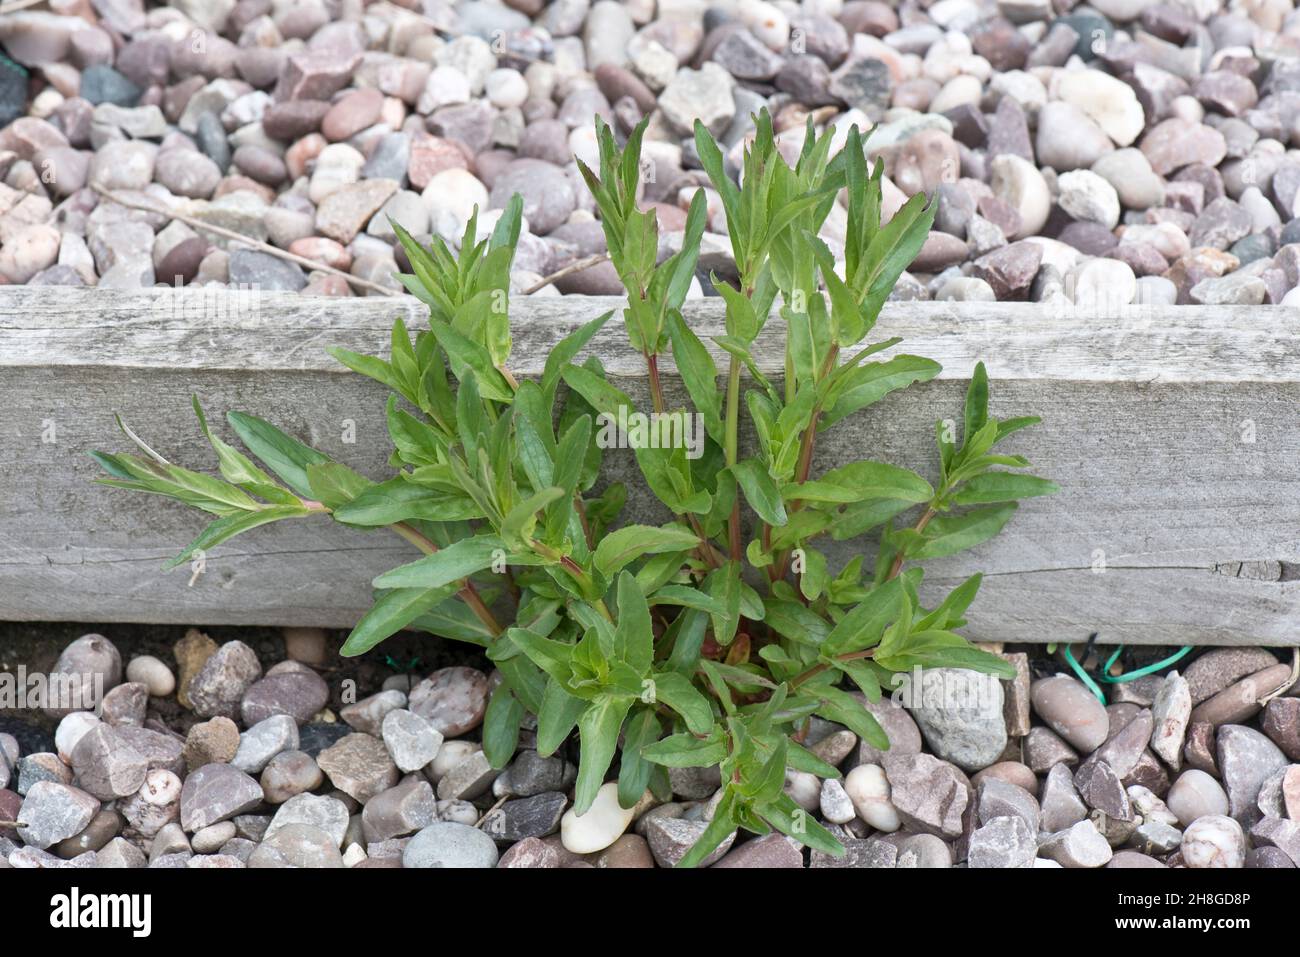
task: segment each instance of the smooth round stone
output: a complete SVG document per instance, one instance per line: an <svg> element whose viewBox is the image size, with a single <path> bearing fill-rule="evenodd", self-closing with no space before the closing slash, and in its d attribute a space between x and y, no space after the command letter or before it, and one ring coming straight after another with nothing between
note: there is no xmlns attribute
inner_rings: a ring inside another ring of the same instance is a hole
<svg viewBox="0 0 1300 957"><path fill-rule="evenodd" d="M1076 220L1093 222L1112 230L1118 223L1121 211L1118 193L1110 183L1099 175L1088 170L1077 170L1064 173L1058 178L1058 203L1061 209Z"/></svg>
<svg viewBox="0 0 1300 957"><path fill-rule="evenodd" d="M47 702L46 712L53 717L63 717L71 711L96 708L101 699L101 695L118 685L122 679L122 661L118 649L105 636L91 633L76 639L63 650L54 666L53 676L61 676L60 685L66 685L69 701Z"/></svg>
<svg viewBox="0 0 1300 957"><path fill-rule="evenodd" d="M1077 308L1099 315L1112 314L1133 301L1137 293L1136 277L1131 266L1117 259L1099 258L1083 264L1071 273L1068 279L1073 282L1074 301Z"/></svg>
<svg viewBox="0 0 1300 957"><path fill-rule="evenodd" d="M444 742L437 751L436 756L426 768L426 772L432 782L437 783L458 764L473 754L481 750L481 745L475 742L459 740L453 740Z"/></svg>
<svg viewBox="0 0 1300 957"><path fill-rule="evenodd" d="M572 183L563 170L556 166L539 160L521 159L511 163L496 177L491 194L492 208L504 208L516 192L523 196L523 214L535 235L545 235L566 221L577 205Z"/></svg>
<svg viewBox="0 0 1300 957"><path fill-rule="evenodd" d="M376 88L361 88L345 95L331 106L322 119L320 128L326 139L335 142L348 139L379 121L384 101L383 94Z"/></svg>
<svg viewBox="0 0 1300 957"><path fill-rule="evenodd" d="M488 208L489 195L485 186L474 174L463 168L450 168L439 172L430 179L421 196L429 215L433 231L447 239L457 238L462 234L476 207L481 213Z"/></svg>
<svg viewBox="0 0 1300 957"><path fill-rule="evenodd" d="M343 860L337 845L330 834L315 826L295 823L283 826L267 837L251 855L247 863L249 867L343 868Z"/></svg>
<svg viewBox="0 0 1300 957"><path fill-rule="evenodd" d="M191 839L191 846L194 852L205 854L215 852L228 842L236 837L236 826L233 821L223 821L201 829L195 833Z"/></svg>
<svg viewBox="0 0 1300 957"><path fill-rule="evenodd" d="M441 821L430 825L416 833L402 851L402 863L404 868L494 868L498 861L498 850L492 838L476 827L448 821Z"/></svg>
<svg viewBox="0 0 1300 957"><path fill-rule="evenodd" d="M1006 748L1007 734L1003 711L1004 692L997 677L963 669L949 668L924 668L919 688L912 687L908 690L915 700L909 709L935 755L970 772L981 770L996 761ZM1037 256L1029 274L1037 270Z"/></svg>
<svg viewBox="0 0 1300 957"><path fill-rule="evenodd" d="M823 820L838 824L844 824L854 819L856 815L856 809L841 783L833 779L829 779L822 782L820 797L820 809Z"/></svg>
<svg viewBox="0 0 1300 957"><path fill-rule="evenodd" d="M1229 800L1222 786L1210 774L1198 769L1190 769L1185 771L1174 781L1165 798L1166 805L1185 827L1199 818L1207 816L1226 815L1229 809Z"/></svg>
<svg viewBox="0 0 1300 957"><path fill-rule="evenodd" d="M1087 168L1112 152L1114 147L1109 138L1081 109L1069 103L1054 100L1044 105L1039 112L1035 149L1038 162L1061 172L1076 169Z"/></svg>
<svg viewBox="0 0 1300 957"><path fill-rule="evenodd" d="M1021 219L1021 226L1010 239L1017 239L1038 234L1046 223L1051 207L1051 197L1045 180L1039 170L1023 158L1010 154L1003 154L993 159L990 165L991 177L990 184L995 195L1015 209Z"/></svg>
<svg viewBox="0 0 1300 957"><path fill-rule="evenodd" d="M586 854L600 851L610 846L625 832L632 822L635 808L622 808L618 800L618 785L611 781L601 786L591 806L585 814L577 815L574 808L567 810L561 819L560 836L564 848L574 854Z"/></svg>
<svg viewBox="0 0 1300 957"><path fill-rule="evenodd" d="M1020 787L1032 794L1037 793L1039 785L1036 775L1027 765L1017 761L1000 761L980 771L972 777L972 784L977 787L982 780L989 779L997 779Z"/></svg>
<svg viewBox="0 0 1300 957"><path fill-rule="evenodd" d="M1131 145L1142 132L1145 124L1145 114L1132 88L1117 78L1097 70L1061 70L1054 75L1050 91L1055 98L1070 103L1089 115L1118 146L1125 147Z"/></svg>
<svg viewBox="0 0 1300 957"><path fill-rule="evenodd" d="M170 668L156 657L146 655L133 658L127 665L126 676L128 681L145 685L151 697L164 697L171 694L175 688L175 678Z"/></svg>
<svg viewBox="0 0 1300 957"><path fill-rule="evenodd" d="M261 773L260 782L266 801L271 804L281 804L299 794L314 790L323 783L323 775L315 760L303 751L286 751L274 756Z"/></svg>
<svg viewBox="0 0 1300 957"><path fill-rule="evenodd" d="M1195 869L1212 868L1241 868L1245 866L1246 852L1245 836L1240 824L1232 818L1221 814L1212 814L1198 818L1186 828L1180 848L1180 855L1186 867Z"/></svg>
<svg viewBox="0 0 1300 957"><path fill-rule="evenodd" d="M1105 707L1086 687L1073 678L1063 674L1035 681L1031 688L1031 703L1034 710L1052 730L1071 745L1083 752L1090 752L1101 746L1108 736L1109 722Z"/></svg>
<svg viewBox="0 0 1300 957"><path fill-rule="evenodd" d="M503 68L494 70L486 78L484 91L491 103L499 109L508 109L522 106L529 96L528 84L523 75L514 69Z"/></svg>
<svg viewBox="0 0 1300 957"><path fill-rule="evenodd" d="M897 811L890 799L890 785L883 769L876 764L861 764L846 775L843 787L858 815L863 821L880 831L889 832L897 831L902 824Z"/></svg>

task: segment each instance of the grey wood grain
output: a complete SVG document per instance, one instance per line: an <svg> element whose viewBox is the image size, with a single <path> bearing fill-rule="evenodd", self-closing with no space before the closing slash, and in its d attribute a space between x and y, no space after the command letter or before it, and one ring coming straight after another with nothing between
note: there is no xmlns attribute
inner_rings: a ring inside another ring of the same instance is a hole
<svg viewBox="0 0 1300 957"><path fill-rule="evenodd" d="M1008 441L1063 489L1053 498L1027 501L1002 535L973 552L926 565L929 598L978 570L986 575L966 632L978 640L1079 641L1095 631L1111 643L1300 644L1300 315L1293 309L1241 307L1138 309L1116 316L1060 314L1036 305L901 303L889 305L872 337L903 336L901 351L933 357L945 366L939 380L894 395L818 438L818 470L866 456L907 465L934 477L933 422L959 416L962 393L975 360L987 362L996 415L1037 414L1044 423ZM409 545L383 532L360 532L314 518L254 530L212 551L201 571L160 567L201 529L203 516L167 501L92 485L97 468L85 451L126 447L111 418L116 410L158 451L187 466L212 470L212 457L190 414L189 394L199 395L215 425L229 408L256 412L372 477L384 477L388 445L381 387L340 367L323 350L332 343L363 352L385 351L391 320L400 313L413 328L425 320L414 299L312 299L295 295L156 290L142 293L14 287L0 295L0 620L351 625L367 606L372 576L413 556ZM534 298L512 302L516 375L538 375L550 347L574 327L620 304L614 299ZM617 314L590 346L622 388L644 400L643 359L627 346ZM610 452L606 460L632 491L626 516L658 519L627 454ZM772 321L754 350L765 373L779 374L782 364L780 321ZM720 303L692 302L686 318L705 337L723 331ZM874 547L862 540L829 549L833 565ZM685 401L669 367L668 394Z"/></svg>

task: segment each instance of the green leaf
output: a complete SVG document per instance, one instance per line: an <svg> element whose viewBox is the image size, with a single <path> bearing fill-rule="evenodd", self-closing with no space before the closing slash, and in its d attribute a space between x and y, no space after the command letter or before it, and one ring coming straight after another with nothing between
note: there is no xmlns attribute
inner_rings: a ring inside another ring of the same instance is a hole
<svg viewBox="0 0 1300 957"><path fill-rule="evenodd" d="M667 323L672 346L674 360L688 393L701 416L707 433L721 446L726 442L723 428L721 395L717 387L717 370L712 357L697 336L687 325L678 311L674 310L669 313Z"/></svg>
<svg viewBox="0 0 1300 957"><path fill-rule="evenodd" d="M575 788L574 813L580 815L585 814L591 807L617 749L620 729L634 699L630 697L601 694L593 700L578 720L580 740L579 767Z"/></svg>
<svg viewBox="0 0 1300 957"><path fill-rule="evenodd" d="M300 496L310 498L312 493L306 469L309 465L327 463L328 457L288 436L264 420L248 414L232 411L227 414L227 421L248 449Z"/></svg>
<svg viewBox="0 0 1300 957"><path fill-rule="evenodd" d="M196 552L209 550L241 533L277 520L308 515L307 509L300 506L268 506L255 511L238 513L214 520L177 556L169 561L164 567L167 571L189 560Z"/></svg>
<svg viewBox="0 0 1300 957"><path fill-rule="evenodd" d="M381 641L406 627L421 615L451 596L458 590L459 585L452 584L439 587L394 589L381 593L371 608L354 627L341 649L340 654L346 657L359 655L369 650Z"/></svg>
<svg viewBox="0 0 1300 957"><path fill-rule="evenodd" d="M595 553L595 563L598 570L609 578L635 559L647 555L676 552L693 548L699 544L698 536L694 532L679 525L670 524L661 527L638 525L625 526L605 536L598 544Z"/></svg>
<svg viewBox="0 0 1300 957"><path fill-rule="evenodd" d="M766 466L755 459L744 459L729 467L731 472L744 492L746 499L763 521L770 525L779 526L786 524L787 516L780 491Z"/></svg>
<svg viewBox="0 0 1300 957"><path fill-rule="evenodd" d="M898 500L913 503L926 502L934 496L934 490L926 480L910 470L876 461L860 461L834 469L815 481L786 487L787 494L805 501L848 503L870 500Z"/></svg>
<svg viewBox="0 0 1300 957"><path fill-rule="evenodd" d="M714 715L708 700L694 685L688 678L676 672L655 672L652 679L656 699L666 705L681 716L692 733L701 735L709 733L714 724Z"/></svg>
<svg viewBox="0 0 1300 957"><path fill-rule="evenodd" d="M494 535L483 535L458 541L430 555L382 574L373 581L377 588L435 588L461 580L474 573L490 567L503 551L502 540Z"/></svg>
<svg viewBox="0 0 1300 957"><path fill-rule="evenodd" d="M710 767L718 764L727 757L727 748L720 729L716 729L713 733L703 738L687 732L671 735L644 749L642 753L645 758L666 767Z"/></svg>
<svg viewBox="0 0 1300 957"><path fill-rule="evenodd" d="M926 529L919 546L908 550L909 557L917 560L945 557L980 544L997 535L1013 515L1018 503L1012 502L1007 504L976 509L962 514L941 516L933 520Z"/></svg>
<svg viewBox="0 0 1300 957"><path fill-rule="evenodd" d="M595 334L600 330L613 314L611 310L583 325L562 339L550 352L545 363L542 380L542 387L548 408L554 403L555 393L564 371Z"/></svg>
<svg viewBox="0 0 1300 957"><path fill-rule="evenodd" d="M618 609L618 619L614 635L615 656L629 666L639 677L648 674L653 659L654 643L651 620L648 606L634 575L624 571L619 577L617 587Z"/></svg>
<svg viewBox="0 0 1300 957"><path fill-rule="evenodd" d="M879 642L886 627L898 618L903 608L903 583L901 579L895 578L878 586L861 602L842 618L823 643L821 649L823 655L834 656L864 650Z"/></svg>
<svg viewBox="0 0 1300 957"><path fill-rule="evenodd" d="M718 848L737 827L734 808L736 799L728 789L714 811L714 816L690 850L678 861L676 868L688 869L696 867Z"/></svg>
<svg viewBox="0 0 1300 957"><path fill-rule="evenodd" d="M662 727L652 708L637 708L628 719L624 736L618 782L618 797L621 807L632 807L638 802L646 790L655 766L643 756L643 749L656 742L662 732Z"/></svg>
<svg viewBox="0 0 1300 957"><path fill-rule="evenodd" d="M481 395L492 400L508 402L513 398L513 390L496 366L486 348L458 332L449 325L433 321L430 328L439 343L446 351L459 378L464 379L466 370L473 372Z"/></svg>
<svg viewBox="0 0 1300 957"><path fill-rule="evenodd" d="M848 693L836 688L822 687L815 692L822 700L822 704L816 712L819 716L846 726L873 747L885 751L890 747L889 739L873 715L860 703Z"/></svg>
<svg viewBox="0 0 1300 957"><path fill-rule="evenodd" d="M579 717L587 706L587 701L567 693L558 681L547 681L541 708L538 714L537 749L540 756L549 756L557 750L577 724Z"/></svg>
<svg viewBox="0 0 1300 957"><path fill-rule="evenodd" d="M509 688L502 684L493 691L484 715L482 737L483 750L492 767L499 770L505 767L513 757L518 743L520 726L525 714L524 708Z"/></svg>
<svg viewBox="0 0 1300 957"><path fill-rule="evenodd" d="M383 526L413 520L440 522L453 522L484 517L482 510L471 498L458 493L430 488L404 478L396 478L385 482L371 485L350 501L334 510L333 517L341 523L365 527Z"/></svg>
<svg viewBox="0 0 1300 957"><path fill-rule="evenodd" d="M980 474L963 483L951 500L955 505L968 505L1003 502L1053 494L1060 489L1055 482L1029 475L999 471Z"/></svg>
<svg viewBox="0 0 1300 957"><path fill-rule="evenodd" d="M987 374L983 363L979 362L976 366L969 384L964 406L964 420L963 443L967 443L988 422L988 406L989 390Z"/></svg>
<svg viewBox="0 0 1300 957"><path fill-rule="evenodd" d="M306 472L310 488L315 499L335 511L348 504L374 484L347 466L334 462L307 465Z"/></svg>

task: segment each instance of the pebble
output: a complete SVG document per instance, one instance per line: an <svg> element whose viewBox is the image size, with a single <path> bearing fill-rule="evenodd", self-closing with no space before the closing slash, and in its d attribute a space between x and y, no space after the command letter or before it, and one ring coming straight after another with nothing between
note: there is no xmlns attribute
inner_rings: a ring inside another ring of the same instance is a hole
<svg viewBox="0 0 1300 957"><path fill-rule="evenodd" d="M484 832L498 842L512 843L530 837L544 837L556 832L568 802L566 796L559 792L544 792L537 795L507 801L484 818L480 826Z"/></svg>
<svg viewBox="0 0 1300 957"><path fill-rule="evenodd" d="M431 723L438 732L447 737L454 737L472 730L481 723L486 707L488 691L488 677L479 670L461 666L438 670L412 688L408 700L408 709Z"/></svg>
<svg viewBox="0 0 1300 957"><path fill-rule="evenodd" d="M276 715L287 715L300 724L304 723L324 707L328 699L329 690L324 680L310 669L267 675L249 686L241 701L241 715L245 726L251 726Z"/></svg>
<svg viewBox="0 0 1300 957"><path fill-rule="evenodd" d="M174 691L176 686L175 678L170 668L156 657L146 655L133 658L128 664L125 672L127 681L143 684L151 697L166 697Z"/></svg>
<svg viewBox="0 0 1300 957"><path fill-rule="evenodd" d="M248 687L261 676L262 670L256 655L249 646L235 639L222 645L206 660L186 686L188 696L196 713L206 717L219 715L230 718L237 717L240 703ZM282 261L248 250L238 250L232 253L232 281L257 285L245 278L236 279L233 273L233 263L236 258L259 256L277 263Z"/></svg>
<svg viewBox="0 0 1300 957"><path fill-rule="evenodd" d="M275 756L284 751L298 749L300 745L299 729L295 720L287 715L276 715L259 722L240 735L237 750L230 763L239 770L252 774L260 773ZM301 750L311 754L305 739L301 744Z"/></svg>
<svg viewBox="0 0 1300 957"><path fill-rule="evenodd" d="M1197 769L1187 769L1175 780L1165 798L1165 804L1184 827L1201 817L1227 814L1230 807L1228 796L1217 780L1204 771Z"/></svg>
<svg viewBox="0 0 1300 957"><path fill-rule="evenodd" d="M295 826L309 826L327 835L337 850L344 842L349 824L349 808L339 799L324 795L300 794L290 798L281 805L274 815L266 824L262 833L257 836L257 840L264 840L274 836L278 831Z"/></svg>
<svg viewBox="0 0 1300 957"><path fill-rule="evenodd" d="M1244 868L1247 847L1244 833L1238 821L1226 816L1212 814L1203 816L1191 823L1184 832L1179 854L1187 868Z"/></svg>
<svg viewBox="0 0 1300 957"><path fill-rule="evenodd" d="M901 825L899 811L890 800L891 788L885 770L876 764L861 764L848 773L844 780L843 789L857 814L864 822L880 831L889 832L897 831Z"/></svg>
<svg viewBox="0 0 1300 957"><path fill-rule="evenodd" d="M27 794L17 817L17 822L23 827L22 834L24 843L42 849L46 849L81 832L92 820L101 807L97 797L81 789L50 781L42 781L33 785Z"/></svg>
<svg viewBox="0 0 1300 957"><path fill-rule="evenodd" d="M1104 744L1108 733L1109 721L1104 706L1078 681L1067 676L1059 675L1035 681L1031 688L1031 702L1034 710L1047 725L1073 747L1089 753Z"/></svg>
<svg viewBox="0 0 1300 957"><path fill-rule="evenodd" d="M1274 773L1288 764L1286 757L1267 737L1255 729L1239 725L1222 725L1217 731L1217 760L1223 785L1228 795L1231 816L1248 826L1259 812L1256 803L1262 784Z"/></svg>
<svg viewBox="0 0 1300 957"><path fill-rule="evenodd" d="M890 798L903 825L911 830L952 838L959 837L963 830L962 818L973 797L969 782L959 769L928 754L902 755L886 754L883 759L883 767L890 786Z"/></svg>
<svg viewBox="0 0 1300 957"><path fill-rule="evenodd" d="M369 799L362 810L362 829L367 842L379 842L412 834L433 823L438 819L436 798L429 782L414 777Z"/></svg>
<svg viewBox="0 0 1300 957"><path fill-rule="evenodd" d="M395 785L400 775L382 742L372 735L355 733L348 735L324 750L317 756L317 763L333 785L363 804L373 796Z"/></svg>
<svg viewBox="0 0 1300 957"><path fill-rule="evenodd" d="M436 822L419 831L407 844L401 854L402 866L406 868L491 868L497 866L498 850L493 839L476 828L452 822Z"/></svg>
<svg viewBox="0 0 1300 957"><path fill-rule="evenodd" d="M1192 707L1191 693L1187 680L1174 671L1166 676L1159 688L1152 706L1153 727L1150 739L1151 750L1175 771L1181 768L1183 747Z"/></svg>
<svg viewBox="0 0 1300 957"><path fill-rule="evenodd" d="M998 816L977 828L971 833L967 859L969 868L1022 868L1031 866L1038 852L1036 833L1021 816Z"/></svg>
<svg viewBox="0 0 1300 957"><path fill-rule="evenodd" d="M1184 672L1194 706L1212 697L1244 677L1262 671L1278 664L1277 658L1265 648L1241 648L1232 647L1210 649L1196 657L1186 668Z"/></svg>
<svg viewBox="0 0 1300 957"><path fill-rule="evenodd" d="M231 765L223 764L210 764L197 769L185 779L180 798L180 822L185 831L190 833L253 809L263 801L263 791L255 780Z"/></svg>
<svg viewBox="0 0 1300 957"><path fill-rule="evenodd" d="M624 808L619 804L617 783L610 782L601 786L590 808L582 815L576 814L574 808L570 808L563 814L560 824L560 835L564 849L575 854L590 854L607 848L623 834L631 824L635 813L634 808Z"/></svg>
<svg viewBox="0 0 1300 957"><path fill-rule="evenodd" d="M1265 707L1261 723L1262 730L1291 761L1300 761L1300 699L1289 697L1274 698Z"/></svg>
<svg viewBox="0 0 1300 957"><path fill-rule="evenodd" d="M293 750L278 753L262 771L259 782L268 804L281 804L296 795L317 789L323 783L324 777L315 760L304 752Z"/></svg>
<svg viewBox="0 0 1300 957"><path fill-rule="evenodd" d="M71 764L79 787L105 801L128 796L138 790L144 782L148 766L145 756L131 746L123 731L103 723L97 723L81 735L71 753Z"/></svg>
<svg viewBox="0 0 1300 957"><path fill-rule="evenodd" d="M1105 866L1112 859L1113 849L1091 821L1083 820L1062 831L1046 836L1040 844L1038 854L1067 868L1096 868Z"/></svg>
<svg viewBox="0 0 1300 957"><path fill-rule="evenodd" d="M61 653L52 670L51 679L56 679L61 687L66 687L69 698L61 707L46 707L46 713L55 718L61 718L76 710L87 709L93 710L100 702L100 694L110 691L122 681L122 660L117 648L102 634L86 634L70 643Z"/></svg>

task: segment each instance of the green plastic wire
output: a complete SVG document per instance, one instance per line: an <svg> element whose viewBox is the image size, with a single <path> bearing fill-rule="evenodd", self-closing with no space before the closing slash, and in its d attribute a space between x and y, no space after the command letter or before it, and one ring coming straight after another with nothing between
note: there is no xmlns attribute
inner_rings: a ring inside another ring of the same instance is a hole
<svg viewBox="0 0 1300 957"><path fill-rule="evenodd" d="M1109 684L1116 684L1128 682L1154 673L1179 661L1193 650L1194 646L1185 646L1174 654L1156 663L1116 676L1111 676L1107 673L1125 649L1121 644L1114 652L1102 667L1101 682ZM1103 705L1107 704L1105 693L1074 657L1068 644L1063 647L1065 660L1078 677L1099 700Z"/></svg>
<svg viewBox="0 0 1300 957"><path fill-rule="evenodd" d="M1102 704L1106 705L1106 697L1102 690L1077 661L1074 657L1068 644L1063 649L1065 659L1077 676L1099 700Z"/></svg>
<svg viewBox="0 0 1300 957"><path fill-rule="evenodd" d="M1109 675L1109 669L1119 657L1125 647L1120 645L1103 667L1101 681L1112 684L1129 682L1156 672L1177 662L1187 655L1195 646L1185 646L1174 654L1159 662L1113 677Z"/></svg>

